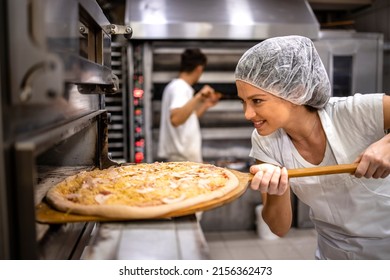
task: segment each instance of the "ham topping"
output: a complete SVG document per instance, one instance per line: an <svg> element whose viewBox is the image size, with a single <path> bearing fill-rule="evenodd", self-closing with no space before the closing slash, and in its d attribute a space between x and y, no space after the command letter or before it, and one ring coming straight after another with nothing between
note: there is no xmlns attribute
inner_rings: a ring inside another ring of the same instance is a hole
<svg viewBox="0 0 390 280"><path fill-rule="evenodd" d="M155 189L151 187L147 187L145 188L139 189L135 189L136 192L141 193L148 193L154 191Z"/></svg>
<svg viewBox="0 0 390 280"><path fill-rule="evenodd" d="M95 201L99 204L104 204L106 200L111 196L109 195L105 195L100 193L96 195L95 196Z"/></svg>
<svg viewBox="0 0 390 280"><path fill-rule="evenodd" d="M176 198L162 198L162 202L166 203L167 204L176 203L181 201L185 199L186 198L185 194L180 194L182 195Z"/></svg>

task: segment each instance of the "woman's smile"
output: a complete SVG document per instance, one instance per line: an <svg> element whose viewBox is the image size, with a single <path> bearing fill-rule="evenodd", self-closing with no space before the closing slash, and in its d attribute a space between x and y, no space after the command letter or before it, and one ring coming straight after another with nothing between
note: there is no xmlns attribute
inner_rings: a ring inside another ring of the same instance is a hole
<svg viewBox="0 0 390 280"><path fill-rule="evenodd" d="M261 129L266 122L265 120L260 120L262 121L253 121L254 126L256 130L261 130Z"/></svg>

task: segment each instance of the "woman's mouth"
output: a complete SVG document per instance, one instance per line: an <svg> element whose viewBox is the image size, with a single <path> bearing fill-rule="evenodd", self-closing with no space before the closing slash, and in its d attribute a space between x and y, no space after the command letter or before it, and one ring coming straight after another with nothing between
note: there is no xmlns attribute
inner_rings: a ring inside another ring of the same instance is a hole
<svg viewBox="0 0 390 280"><path fill-rule="evenodd" d="M260 129L263 125L265 122L265 120L261 120L263 121L255 121L253 122L255 129Z"/></svg>

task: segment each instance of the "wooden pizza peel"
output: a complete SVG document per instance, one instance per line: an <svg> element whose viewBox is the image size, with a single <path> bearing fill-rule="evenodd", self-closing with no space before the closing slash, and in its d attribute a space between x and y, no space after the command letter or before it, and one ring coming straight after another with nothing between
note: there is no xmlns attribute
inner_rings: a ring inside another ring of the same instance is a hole
<svg viewBox="0 0 390 280"><path fill-rule="evenodd" d="M240 197L246 191L249 184L253 177L253 174L241 172L236 170L227 169L236 175L239 180L239 186L235 189L223 197L195 205L178 211L174 211L161 216L152 218L153 219L167 219L182 216L189 215L199 211L206 211L223 205L231 202ZM44 201L36 206L36 218L37 222L47 224L57 224L73 222L98 222L123 221L123 219L106 218L97 216L88 216L69 213L63 213L52 208ZM289 178L293 178L309 176L314 176L334 174L345 173L354 173L358 164L343 164L341 165L295 169L288 170Z"/></svg>
<svg viewBox="0 0 390 280"><path fill-rule="evenodd" d="M210 210L210 209L218 207L231 202L238 198L246 191L249 184L253 177L253 174L241 172L236 170L227 169L236 175L239 180L239 187L234 190L224 197L214 200L202 203L189 208L167 214L166 217L173 216L181 216L194 213L193 212ZM288 170L288 174L289 178L293 178L311 176L327 175L331 174L348 173L352 173L356 171L357 164L346 164L340 165L318 167L308 168L292 169Z"/></svg>

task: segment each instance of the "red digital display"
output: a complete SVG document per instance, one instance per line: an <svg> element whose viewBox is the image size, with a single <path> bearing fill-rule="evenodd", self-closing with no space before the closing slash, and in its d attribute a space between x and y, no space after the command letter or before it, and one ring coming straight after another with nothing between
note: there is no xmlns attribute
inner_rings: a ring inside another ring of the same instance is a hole
<svg viewBox="0 0 390 280"><path fill-rule="evenodd" d="M140 163L142 162L144 158L144 154L141 152L136 152L135 155L135 161L136 163Z"/></svg>
<svg viewBox="0 0 390 280"><path fill-rule="evenodd" d="M133 92L133 96L136 98L142 98L144 93L144 90L139 88L134 88Z"/></svg>

